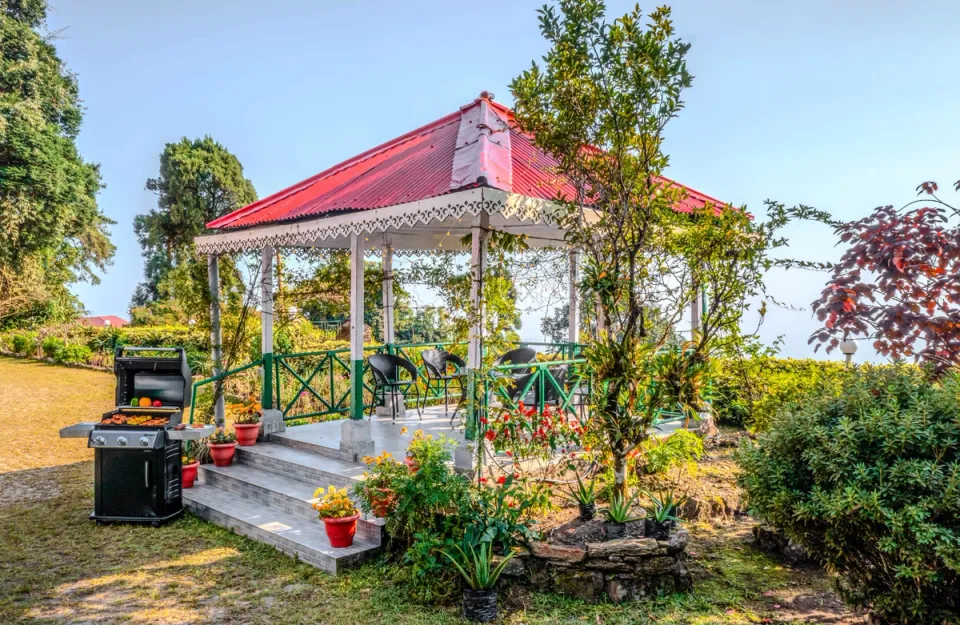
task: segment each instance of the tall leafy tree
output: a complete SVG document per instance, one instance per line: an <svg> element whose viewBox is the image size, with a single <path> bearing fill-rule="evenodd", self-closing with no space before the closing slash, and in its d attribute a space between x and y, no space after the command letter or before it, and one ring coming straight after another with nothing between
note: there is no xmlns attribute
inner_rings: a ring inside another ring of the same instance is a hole
<svg viewBox="0 0 960 625"><path fill-rule="evenodd" d="M663 177L669 159L663 149L665 127L683 108L682 92L693 83L685 61L690 46L675 34L669 7L659 7L646 17L638 7L609 23L602 0L559 0L556 7L546 6L540 12L541 31L551 46L541 66L535 63L512 82L518 123L533 135L538 146L553 155L577 192L575 197L556 197L562 209L557 217L570 245L582 251L585 266L581 288L597 302L607 329L585 350L595 377L604 383L594 385L592 426L611 455L617 490L625 492L627 455L642 443L658 410L679 405L699 410L695 389L700 389L709 351L742 341L739 327L746 299L763 293L762 271L771 263L766 252L784 243L774 235L783 222L783 217L757 227L743 210L708 206L690 215L674 211L686 191ZM696 297L704 288L713 299L705 312L700 332L673 357L664 356L662 349L676 342L680 323Z"/></svg>
<svg viewBox="0 0 960 625"><path fill-rule="evenodd" d="M0 323L7 325L70 318L80 305L66 287L78 280L98 281L97 270L104 270L115 252L106 227L112 223L98 208L96 196L102 185L98 166L83 160L75 144L83 116L76 77L67 70L44 31L47 8L46 0L10 0L0 3L0 232L5 242L0 248Z"/></svg>
<svg viewBox="0 0 960 625"><path fill-rule="evenodd" d="M157 193L157 208L135 218L134 227L145 261L145 280L136 288L131 307L137 307L172 298L191 300L199 299L195 306L201 308L205 297L205 268L198 265L194 257L193 238L203 232L207 222L257 200L257 195L252 182L244 177L240 161L222 145L207 136L201 139L181 139L178 143L168 143L160 156L159 177L147 180L146 188ZM222 271L225 281L230 281L235 271L228 261Z"/></svg>

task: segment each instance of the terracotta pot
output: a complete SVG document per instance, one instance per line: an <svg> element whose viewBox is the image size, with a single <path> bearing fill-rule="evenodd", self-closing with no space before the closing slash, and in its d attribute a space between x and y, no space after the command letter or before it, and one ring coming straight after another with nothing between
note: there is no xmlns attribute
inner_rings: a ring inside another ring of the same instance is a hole
<svg viewBox="0 0 960 625"><path fill-rule="evenodd" d="M211 455L215 466L220 467L226 467L231 465L235 454L236 443L225 443L223 444L209 444Z"/></svg>
<svg viewBox="0 0 960 625"><path fill-rule="evenodd" d="M323 520L327 536L332 547L337 548L343 548L350 547L353 543L357 522L360 516L358 512L352 516L343 518L324 518Z"/></svg>
<svg viewBox="0 0 960 625"><path fill-rule="evenodd" d="M184 464L181 470L182 488L185 489L192 488L196 478L199 462L195 462Z"/></svg>
<svg viewBox="0 0 960 625"><path fill-rule="evenodd" d="M408 468L409 472L412 474L416 473L420 467L418 462L414 459L410 457L405 457L404 462Z"/></svg>
<svg viewBox="0 0 960 625"><path fill-rule="evenodd" d="M464 590L463 603L463 612L466 619L477 622L485 623L495 621L498 612L497 599L497 591L494 589L475 591L468 588Z"/></svg>
<svg viewBox="0 0 960 625"><path fill-rule="evenodd" d="M237 438L237 444L244 446L251 446L255 445L258 437L260 425L259 423L251 424L242 424L236 423L234 427Z"/></svg>

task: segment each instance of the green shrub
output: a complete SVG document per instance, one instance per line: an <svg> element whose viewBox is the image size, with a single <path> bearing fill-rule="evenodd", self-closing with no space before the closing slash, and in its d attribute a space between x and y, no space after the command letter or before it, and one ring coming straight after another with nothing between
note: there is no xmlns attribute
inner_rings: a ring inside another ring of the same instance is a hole
<svg viewBox="0 0 960 625"><path fill-rule="evenodd" d="M694 433L687 430L680 430L666 438L650 438L642 443L642 453L638 459L638 468L649 474L662 474L677 466L686 465L700 459L705 451L702 439Z"/></svg>
<svg viewBox="0 0 960 625"><path fill-rule="evenodd" d="M93 353L87 345L71 344L61 346L55 353L53 357L54 361L59 364L86 364L92 359Z"/></svg>
<svg viewBox="0 0 960 625"><path fill-rule="evenodd" d="M752 431L761 432L767 429L771 421L778 411L810 393L834 393L846 368L843 363L810 359L783 359L762 355L756 355L742 360L720 359L715 362L710 375L712 403L718 423L748 427Z"/></svg>
<svg viewBox="0 0 960 625"><path fill-rule="evenodd" d="M42 352L45 357L53 359L59 351L65 347L65 342L60 338L53 336L48 336L41 341L41 348Z"/></svg>
<svg viewBox="0 0 960 625"><path fill-rule="evenodd" d="M13 353L29 356L33 354L36 348L37 335L33 332L18 332L13 334L11 341L11 345Z"/></svg>
<svg viewBox="0 0 960 625"><path fill-rule="evenodd" d="M843 378L838 396L811 396L776 417L755 445L747 443L737 454L743 469L741 479L751 511L805 547L814 557L839 574L838 583L842 596L853 605L870 609L884 622L938 625L960 621L960 493L960 380L955 375L940 383L927 380L917 368L901 367L866 367Z"/></svg>

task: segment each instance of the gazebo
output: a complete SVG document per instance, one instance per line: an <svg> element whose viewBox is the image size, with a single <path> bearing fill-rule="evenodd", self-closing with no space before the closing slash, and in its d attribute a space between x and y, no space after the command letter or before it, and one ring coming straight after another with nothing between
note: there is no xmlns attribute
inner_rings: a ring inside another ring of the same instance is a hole
<svg viewBox="0 0 960 625"><path fill-rule="evenodd" d="M207 255L212 306L212 338L215 373L221 373L218 256L235 252L260 251L262 260L260 277L263 369L262 402L265 412L265 433L283 429L283 417L274 407L272 371L273 353L273 259L277 247L350 249L351 263L350 328L350 418L342 422L339 445L344 456L356 458L374 452L369 423L363 419L363 345L364 254L379 254L383 264L383 332L386 345L394 343L393 262L394 254L466 251L461 240L470 235L472 285L471 300L475 310L481 311L482 282L489 232L498 231L525 235L530 247L565 248L564 234L554 219L559 207L554 199L574 197L574 187L558 173L556 160L536 147L531 136L518 130L511 110L483 91L478 98L450 114L327 169L318 174L206 224L210 232L195 238L197 252ZM568 341L578 342L577 250L569 249L570 320ZM474 377L481 364L482 326L476 314L469 335L467 366ZM686 213L707 205L723 206L722 202L686 187L685 198L675 209ZM691 328L698 326L699 305L691 306ZM223 423L223 397L215 406L216 421Z"/></svg>

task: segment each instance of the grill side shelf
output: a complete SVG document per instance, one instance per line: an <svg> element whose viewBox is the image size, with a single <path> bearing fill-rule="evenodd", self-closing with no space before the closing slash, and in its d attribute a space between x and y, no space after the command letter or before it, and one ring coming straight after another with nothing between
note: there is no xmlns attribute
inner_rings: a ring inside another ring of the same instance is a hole
<svg viewBox="0 0 960 625"><path fill-rule="evenodd" d="M100 422L83 422L62 428L59 432L59 438L88 438L90 432L98 426Z"/></svg>
<svg viewBox="0 0 960 625"><path fill-rule="evenodd" d="M169 440L199 440L207 437L214 433L215 429L215 425L206 425L199 428L188 427L181 430L167 429L166 434Z"/></svg>

